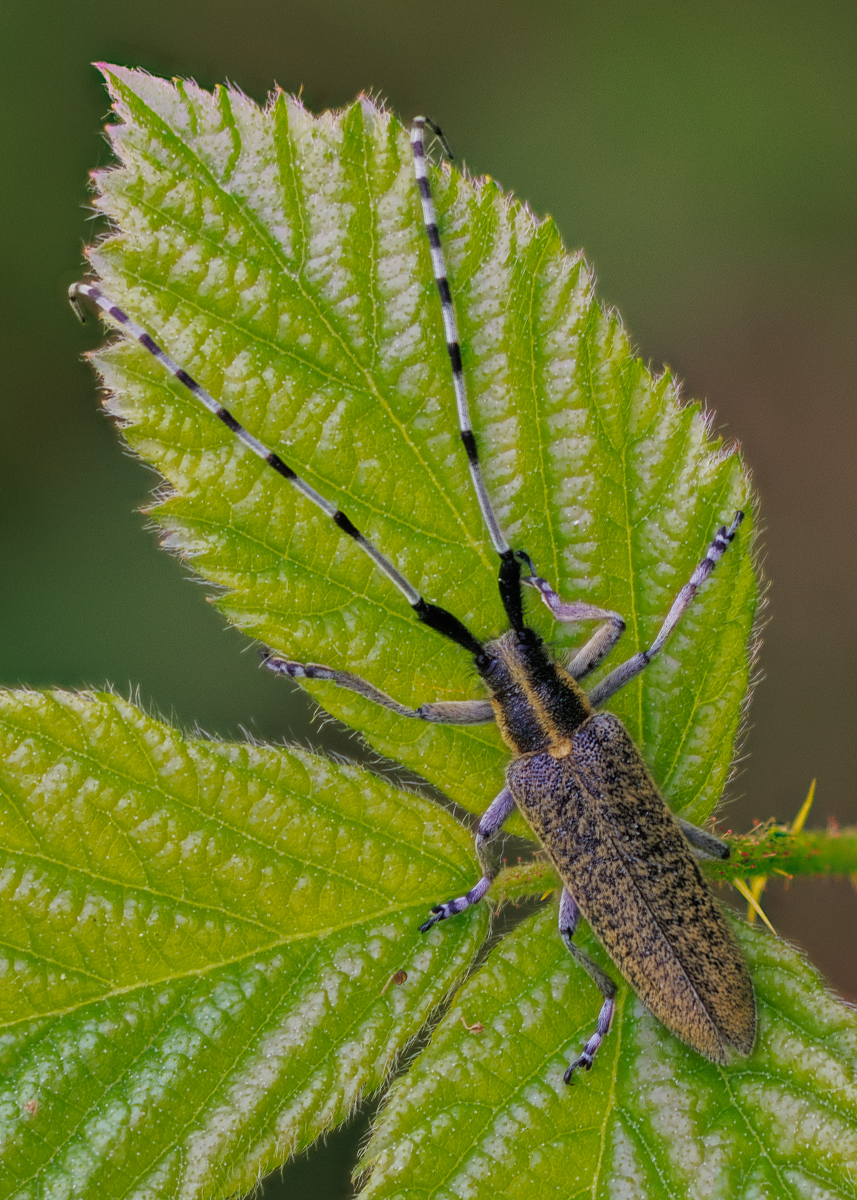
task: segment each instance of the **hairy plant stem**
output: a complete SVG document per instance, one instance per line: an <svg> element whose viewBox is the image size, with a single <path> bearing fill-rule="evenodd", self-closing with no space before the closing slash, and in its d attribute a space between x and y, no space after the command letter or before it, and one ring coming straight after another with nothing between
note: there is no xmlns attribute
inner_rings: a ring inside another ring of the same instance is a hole
<svg viewBox="0 0 857 1200"><path fill-rule="evenodd" d="M825 830L792 832L789 827L771 822L761 824L748 834L724 837L732 853L727 861L700 861L703 872L714 882L747 881L759 876L848 876L857 883L857 826L841 829L833 823ZM551 864L542 858L505 866L494 883L488 897L496 903L549 894L560 886L560 881Z"/></svg>

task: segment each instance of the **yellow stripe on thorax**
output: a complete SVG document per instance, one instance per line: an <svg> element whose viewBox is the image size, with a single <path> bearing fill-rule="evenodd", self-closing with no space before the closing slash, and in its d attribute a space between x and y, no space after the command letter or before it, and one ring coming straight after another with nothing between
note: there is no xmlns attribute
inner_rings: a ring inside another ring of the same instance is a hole
<svg viewBox="0 0 857 1200"><path fill-rule="evenodd" d="M557 724L534 685L525 663L510 656L506 661L512 683L520 690L545 739L544 751L559 760L566 757L572 752L572 742L568 731ZM578 700L588 709L585 695L567 671L558 663L553 663L557 689L574 691ZM493 702L502 734L510 733L506 738L508 744L513 745L514 741L501 705L497 701Z"/></svg>

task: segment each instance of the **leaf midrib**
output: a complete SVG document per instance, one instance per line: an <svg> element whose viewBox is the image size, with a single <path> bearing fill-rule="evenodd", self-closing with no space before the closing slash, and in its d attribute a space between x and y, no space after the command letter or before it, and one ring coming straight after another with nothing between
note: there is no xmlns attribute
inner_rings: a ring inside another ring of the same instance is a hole
<svg viewBox="0 0 857 1200"><path fill-rule="evenodd" d="M459 530L464 532L465 545L424 526L413 525L399 514L383 511L364 497L353 492L350 486L328 479L307 458L289 459L300 466L300 473L328 498L333 494L344 494L380 520L392 522L394 526L435 542L441 547L453 547L457 550L468 549L476 554L487 571L493 570L483 539L475 539L470 524L465 521L462 507L454 504L450 490L443 488L424 456L417 452L414 441L407 435L404 423L395 418L389 405L383 401L383 407L392 424L392 433L414 456L417 466L425 471L436 492L442 496L447 507L455 516ZM204 307L191 297L177 291L172 286L133 270L124 262L121 271L127 279L149 291L171 297L178 304L197 312L211 325L229 329L249 343L266 348L273 355L291 359L310 374L314 374L344 392L364 395L370 400L382 400L380 389L361 388L304 357L294 350L282 347L257 331ZM184 392L170 386L171 375L147 374L131 367L132 357L128 354L122 370L145 385L163 389L174 402L178 401L198 417L207 412L201 405L186 398ZM136 352L135 344L125 339L116 344ZM253 453L236 440L236 445L247 454ZM235 403L227 397L230 412ZM211 428L215 428L213 416Z"/></svg>
<svg viewBox="0 0 857 1200"><path fill-rule="evenodd" d="M222 959L188 971L170 973L107 990L101 995L87 998L79 1003L41 1012L36 1012L12 1021L0 1022L0 1030L9 1030L31 1022L63 1017L94 1005L123 996L132 995L136 992L185 980L202 978L216 971L250 961L262 954L266 954L310 939L316 941L347 930L357 931L365 926L369 928L383 918L424 910L425 900L415 900L410 903L395 902L367 914L362 914L359 922L346 920L319 930L304 931L280 937L270 942L229 958Z"/></svg>
<svg viewBox="0 0 857 1200"><path fill-rule="evenodd" d="M530 279L527 292L528 300L527 326L531 336L526 340L531 349L527 362L529 373L528 387L534 414L534 423L539 468L538 477L543 500L543 509L540 516L547 526L551 548L552 578L558 582L560 578L560 561L554 509L548 487L548 459L543 432L543 414L537 382L535 305L536 281L548 250L547 238L543 236L539 254Z"/></svg>
<svg viewBox="0 0 857 1200"><path fill-rule="evenodd" d="M155 783L146 782L124 773L113 767L78 749L71 749L46 733L36 733L25 727L24 733L35 742L42 742L63 752L59 757L72 757L98 768L99 775L111 776L142 792L158 795L167 801L194 814L201 820L254 845L262 849L277 859L292 861L293 857L283 850L211 814L203 812L190 801L182 798ZM387 833L384 840L407 852L403 857L425 859L444 870L457 870L449 861L437 853L430 853L421 845L418 849L400 836ZM377 829L366 821L351 815L345 816L333 806L325 803L316 796L313 800L313 805L330 816L377 836ZM257 776L248 767L230 761L230 769L250 780L258 780ZM0 713L0 729L5 728L21 733L22 728ZM281 783L276 785L269 782L268 787L273 791L285 792L293 804L296 795L288 791ZM114 885L144 890L145 886L118 880ZM183 902L183 898L165 893L162 898ZM342 879L346 877L328 867L327 872ZM119 830L125 841L130 841L127 831ZM383 892L365 885L367 889L383 896ZM198 782L199 774L193 761L194 773ZM111 711L121 718L116 709L111 706ZM22 815L28 830L30 825ZM86 874L84 868L74 868ZM185 751L192 749L185 744ZM29 853L26 851L16 851L16 853ZM106 878L105 882L115 883ZM193 756L190 752L188 756L192 760ZM406 806L398 805L400 810ZM141 746L141 753L146 754Z"/></svg>

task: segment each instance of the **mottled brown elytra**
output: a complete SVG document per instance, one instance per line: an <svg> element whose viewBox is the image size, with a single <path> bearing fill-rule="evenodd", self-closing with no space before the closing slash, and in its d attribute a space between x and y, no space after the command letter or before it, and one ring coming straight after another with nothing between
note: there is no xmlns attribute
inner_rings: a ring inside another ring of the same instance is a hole
<svg viewBox="0 0 857 1200"><path fill-rule="evenodd" d="M74 284L69 295L79 311L83 299L122 326L256 454L323 511L366 552L405 597L420 620L470 653L487 692L486 699L426 704L415 710L400 704L368 682L342 669L287 660L266 651L263 661L270 670L293 677L329 680L406 717L437 723L472 724L496 721L513 755L505 786L479 822L475 845L483 875L466 895L434 906L423 932L483 899L499 867L492 843L516 804L564 882L559 908L559 932L572 956L590 974L604 997L595 1031L564 1075L569 1083L577 1067L591 1068L596 1051L609 1030L614 1010L615 983L572 940L582 913L626 980L655 1015L687 1044L714 1062L726 1063L729 1048L749 1055L755 1038L755 1003L748 968L734 938L699 871L694 854L725 859L730 851L719 838L672 815L633 742L617 717L597 709L652 661L735 536L744 514L718 530L706 554L674 602L653 644L613 670L588 695L579 684L616 645L626 625L619 614L587 604L562 601L523 551L513 551L500 528L485 485L470 418L455 317L426 166L423 131L429 127L449 152L440 130L424 117L414 120L411 137L416 176L440 300L458 410L459 428L481 512L500 563L498 588L511 630L484 645L450 612L425 600L348 518L254 436L162 350L149 334L92 283ZM522 584L536 589L558 622L598 620L602 625L569 662L558 661L523 619Z"/></svg>

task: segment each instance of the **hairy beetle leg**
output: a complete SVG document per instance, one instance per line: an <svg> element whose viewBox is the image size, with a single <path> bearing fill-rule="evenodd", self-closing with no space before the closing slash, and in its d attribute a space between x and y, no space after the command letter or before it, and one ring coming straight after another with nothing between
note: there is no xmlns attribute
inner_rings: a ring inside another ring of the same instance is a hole
<svg viewBox="0 0 857 1200"><path fill-rule="evenodd" d="M483 815L478 826L475 842L476 853L483 870L483 876L466 895L435 906L431 909L433 915L419 927L421 932L426 932L439 922L462 912L482 899L496 875L499 865L497 855L492 851L491 844L500 832L504 823L514 807L514 800L509 789L504 787Z"/></svg>
<svg viewBox="0 0 857 1200"><path fill-rule="evenodd" d="M582 602L565 603L545 579L537 575L533 561L526 552L517 551L515 557L528 567L530 574L521 576L521 583L537 590L556 620L560 622L573 623L581 621L600 620L605 623L576 654L572 655L565 664L574 679L580 680L590 674L613 649L625 631L626 623L618 613Z"/></svg>
<svg viewBox="0 0 857 1200"><path fill-rule="evenodd" d="M595 1055L603 1040L610 1031L615 1003L613 999L607 999L602 1006L595 1032L585 1044L581 1055L569 1066L564 1075L564 1082L570 1085L575 1070L582 1067L587 1070L591 1069Z"/></svg>
<svg viewBox="0 0 857 1200"><path fill-rule="evenodd" d="M436 924L450 917L457 915L481 900L490 886L492 879L484 875L479 881L466 895L432 907L431 911L433 915L419 927L421 932L426 932Z"/></svg>
<svg viewBox="0 0 857 1200"><path fill-rule="evenodd" d="M262 666L276 674L287 676L291 678L328 681L353 692L401 716L441 724L473 724L493 722L496 718L489 700L450 701L424 704L417 710L401 704L364 679L350 672L329 667L320 664L299 662L286 659L267 648L262 649Z"/></svg>
<svg viewBox="0 0 857 1200"><path fill-rule="evenodd" d="M604 999L599 1015L595 1032L585 1044L581 1055L569 1066L564 1075L565 1084L571 1083L575 1069L582 1067L589 1071L593 1065L594 1056L610 1029L615 1005L616 986L607 974L572 941L580 918L580 910L574 898L568 889L564 888L560 899L559 918L559 930L566 947L577 963L585 969L601 992Z"/></svg>
<svg viewBox="0 0 857 1200"><path fill-rule="evenodd" d="M729 846L714 834L680 818L676 818L678 824L689 844L693 847L697 858L727 860L731 854Z"/></svg>
<svg viewBox="0 0 857 1200"><path fill-rule="evenodd" d="M693 600L699 588L707 579L734 539L737 530L744 518L744 513L738 509L730 526L722 526L717 532L706 553L689 580L679 592L655 640L648 649L637 653L606 676L588 695L592 708L597 708L644 670L656 655L660 653L682 616Z"/></svg>

